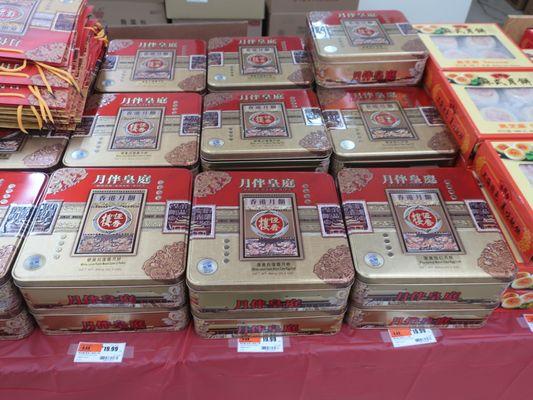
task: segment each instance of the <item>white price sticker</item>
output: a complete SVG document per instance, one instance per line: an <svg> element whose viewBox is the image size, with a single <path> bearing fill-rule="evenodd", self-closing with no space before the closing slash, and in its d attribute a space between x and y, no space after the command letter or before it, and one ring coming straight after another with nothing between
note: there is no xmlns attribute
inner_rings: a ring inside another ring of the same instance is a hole
<svg viewBox="0 0 533 400"><path fill-rule="evenodd" d="M395 348L435 343L437 342L433 332L431 329L417 328L396 328L394 329L390 329L388 330L390 338L392 343Z"/></svg>
<svg viewBox="0 0 533 400"><path fill-rule="evenodd" d="M533 331L533 314L524 314L523 316L526 323L531 331L532 333Z"/></svg>
<svg viewBox="0 0 533 400"><path fill-rule="evenodd" d="M105 343L83 342L79 342L74 358L74 362L81 363L118 363L122 362L126 345L126 343Z"/></svg>
<svg viewBox="0 0 533 400"><path fill-rule="evenodd" d="M276 353L283 352L284 348L283 341L283 337L277 336L269 336L265 337L255 337L239 338L238 341L237 352L260 353L269 353L271 352Z"/></svg>

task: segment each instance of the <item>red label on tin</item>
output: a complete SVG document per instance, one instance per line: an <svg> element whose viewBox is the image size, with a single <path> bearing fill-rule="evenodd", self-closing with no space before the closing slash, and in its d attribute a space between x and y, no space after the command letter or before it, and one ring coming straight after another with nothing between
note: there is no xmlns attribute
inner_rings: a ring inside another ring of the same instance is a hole
<svg viewBox="0 0 533 400"><path fill-rule="evenodd" d="M251 122L257 125L266 126L268 126L274 124L277 120L276 116L272 114L268 113L255 113L257 114L253 114L250 118Z"/></svg>
<svg viewBox="0 0 533 400"><path fill-rule="evenodd" d="M375 35L376 35L377 31L367 27L360 27L356 29L355 28L355 33L356 33L361 36L371 37Z"/></svg>
<svg viewBox="0 0 533 400"><path fill-rule="evenodd" d="M249 62L256 65L263 65L269 62L270 60L270 58L262 54L254 54L256 55L249 56L248 59Z"/></svg>
<svg viewBox="0 0 533 400"><path fill-rule="evenodd" d="M145 62L146 67L150 69L159 69L165 66L164 62L160 59L150 59Z"/></svg>
<svg viewBox="0 0 533 400"><path fill-rule="evenodd" d="M151 128L150 124L148 122L140 120L137 120L132 122L128 124L126 128L127 132L131 135L137 136L138 135L142 135L149 131Z"/></svg>
<svg viewBox="0 0 533 400"><path fill-rule="evenodd" d="M257 232L258 233L268 237L275 237L283 233L287 225L286 220L285 222L284 217L277 213L273 212L267 212L265 213L258 213L253 219L253 225Z"/></svg>
<svg viewBox="0 0 533 400"><path fill-rule="evenodd" d="M414 228L428 232L436 228L440 221L440 217L431 210L427 208L423 207L414 207L406 211L406 222Z"/></svg>
<svg viewBox="0 0 533 400"><path fill-rule="evenodd" d="M97 229L109 233L118 232L125 229L130 224L131 220L131 216L127 210L118 208L110 209L104 211L97 217L96 221Z"/></svg>
<svg viewBox="0 0 533 400"><path fill-rule="evenodd" d="M373 114L371 117L374 122L380 125L392 127L396 125L400 122L400 120L397 116L393 114L388 112L382 111L383 112L378 112Z"/></svg>
<svg viewBox="0 0 533 400"><path fill-rule="evenodd" d="M0 20L5 21L3 22L15 21L20 18L24 15L22 11L17 7L4 5L4 6L0 8Z"/></svg>

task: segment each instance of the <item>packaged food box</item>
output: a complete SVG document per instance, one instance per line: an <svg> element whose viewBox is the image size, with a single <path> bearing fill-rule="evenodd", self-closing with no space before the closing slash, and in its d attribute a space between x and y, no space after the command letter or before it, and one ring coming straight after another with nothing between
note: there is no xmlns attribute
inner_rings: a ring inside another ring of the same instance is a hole
<svg viewBox="0 0 533 400"><path fill-rule="evenodd" d="M28 336L33 332L34 328L34 322L32 318L28 312L22 307L21 307L16 315L11 316L4 318L0 318L0 340L15 340L22 339Z"/></svg>
<svg viewBox="0 0 533 400"><path fill-rule="evenodd" d="M271 89L308 87L314 82L309 56L304 46L302 39L298 37L286 36L288 37L219 37L211 39L208 44L208 87L210 91L221 91L231 89Z"/></svg>
<svg viewBox="0 0 533 400"><path fill-rule="evenodd" d="M382 168L370 169L343 169L338 175L338 183L342 198L344 215L357 274L357 282L352 291L352 301L359 307L386 307L427 309L450 308L495 308L499 295L514 278L516 265L498 225L471 172L460 168Z"/></svg>
<svg viewBox="0 0 533 400"><path fill-rule="evenodd" d="M194 168L198 162L198 151L201 126L202 96L195 93L126 93L97 95L91 98L85 110L82 122L69 142L63 161L66 166L73 167L152 167L171 166Z"/></svg>
<svg viewBox="0 0 533 400"><path fill-rule="evenodd" d="M531 69L532 64L513 41L507 37L497 24L479 23L469 23L465 24L417 24L413 26L419 33L420 38L425 44L431 55L431 61L428 67L449 71L453 70L460 71L467 69L477 70L482 69L497 70Z"/></svg>
<svg viewBox="0 0 533 400"><path fill-rule="evenodd" d="M380 166L428 164L453 166L458 150L455 142L429 97L422 88L410 87L397 87L393 88L330 89L319 89L318 94L323 116L329 131L333 150L331 165L334 175L344 167L365 166Z"/></svg>
<svg viewBox="0 0 533 400"><path fill-rule="evenodd" d="M428 69L424 83L456 140L464 157L470 161L480 142L487 140L498 141L533 141L533 69L526 71L503 72L474 70L461 72L439 71Z"/></svg>
<svg viewBox="0 0 533 400"><path fill-rule="evenodd" d="M185 39L159 39L155 40L129 39L117 39L111 41L106 56L99 72L95 86L97 91L106 93L129 92L203 92L206 87L206 46L205 41Z"/></svg>
<svg viewBox="0 0 533 400"><path fill-rule="evenodd" d="M345 11L309 12L308 17L309 35L307 41L314 65L315 79L318 85L328 88L375 85L415 85L421 80L428 55L426 48L409 22L400 11L393 10Z"/></svg>
<svg viewBox="0 0 533 400"><path fill-rule="evenodd" d="M176 285L184 279L188 237L191 189L192 183L191 173L187 170L163 168L158 169L142 168L131 169L113 168L84 169L80 168L65 168L57 171L51 176L46 193L37 210L31 230L22 247L12 275L32 308L59 308L76 305L77 299L92 296L87 302L90 307L150 307L175 301L172 296L183 296L168 288L159 289L160 285ZM177 290L184 290L178 284Z"/></svg>
<svg viewBox="0 0 533 400"><path fill-rule="evenodd" d="M323 173L291 172L236 172L208 171L198 175L195 184L186 282L191 290L191 302L196 311L215 312L266 311L340 310L346 305L348 291L354 279L354 270L333 178Z"/></svg>
<svg viewBox="0 0 533 400"><path fill-rule="evenodd" d="M276 164L280 167L306 167L327 171L331 150L331 146L322 117L319 103L314 93L310 90L298 90L240 91L207 94L204 101L203 122L201 145L202 165L207 169L266 169Z"/></svg>
<svg viewBox="0 0 533 400"><path fill-rule="evenodd" d="M518 261L533 267L533 181L533 139L521 141L487 141L481 144L474 160L474 169L488 195L491 199L498 213L511 236L511 240L514 244L519 254Z"/></svg>

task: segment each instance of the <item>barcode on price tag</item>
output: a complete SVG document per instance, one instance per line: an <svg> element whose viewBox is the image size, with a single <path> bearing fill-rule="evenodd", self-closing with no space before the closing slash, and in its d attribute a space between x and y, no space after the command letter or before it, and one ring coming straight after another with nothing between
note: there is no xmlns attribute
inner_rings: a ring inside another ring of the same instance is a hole
<svg viewBox="0 0 533 400"><path fill-rule="evenodd" d="M533 331L533 314L524 314L523 316L528 326L532 333Z"/></svg>
<svg viewBox="0 0 533 400"><path fill-rule="evenodd" d="M239 338L237 348L238 352L251 352L255 353L268 352L283 352L284 348L283 343L283 337L277 336L267 336L265 337L253 337Z"/></svg>
<svg viewBox="0 0 533 400"><path fill-rule="evenodd" d="M431 329L419 328L397 328L393 329L389 329L389 334L392 343L394 347L403 347L419 345L425 344L436 343L436 339Z"/></svg>
<svg viewBox="0 0 533 400"><path fill-rule="evenodd" d="M106 343L84 342L79 342L74 358L74 362L81 363L118 363L122 362L126 345L126 343Z"/></svg>

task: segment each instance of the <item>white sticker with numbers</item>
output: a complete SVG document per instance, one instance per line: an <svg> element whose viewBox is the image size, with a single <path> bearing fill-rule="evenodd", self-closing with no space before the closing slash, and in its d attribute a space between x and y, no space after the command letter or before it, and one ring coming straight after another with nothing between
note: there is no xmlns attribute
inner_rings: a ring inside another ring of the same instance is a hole
<svg viewBox="0 0 533 400"><path fill-rule="evenodd" d="M126 343L106 343L84 342L79 342L74 359L74 362L81 363L121 363L123 359Z"/></svg>
<svg viewBox="0 0 533 400"><path fill-rule="evenodd" d="M437 342L433 332L431 329L417 328L394 328L388 330L393 346L397 348L404 347L435 343Z"/></svg>
<svg viewBox="0 0 533 400"><path fill-rule="evenodd" d="M276 353L283 352L284 348L283 337L277 336L269 336L265 337L253 337L239 338L238 341L237 352L259 353L267 353L271 352Z"/></svg>
<svg viewBox="0 0 533 400"><path fill-rule="evenodd" d="M524 314L523 316L525 321L531 332L533 332L533 314Z"/></svg>

